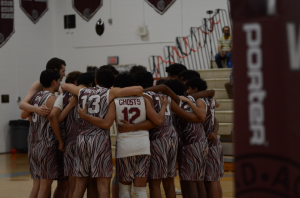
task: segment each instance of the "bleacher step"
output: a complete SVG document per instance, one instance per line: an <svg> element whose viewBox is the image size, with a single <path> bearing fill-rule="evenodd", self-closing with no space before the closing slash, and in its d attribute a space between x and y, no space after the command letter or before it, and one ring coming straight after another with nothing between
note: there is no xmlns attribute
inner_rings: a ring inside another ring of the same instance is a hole
<svg viewBox="0 0 300 198"><path fill-rule="evenodd" d="M220 89L222 88L209 88L215 90L215 94L214 98L217 99L228 99L228 95L225 88Z"/></svg>
<svg viewBox="0 0 300 198"><path fill-rule="evenodd" d="M224 68L222 69L213 69L199 70L197 71L200 75L201 78L205 80L207 79L218 78L229 78L230 74L232 69L228 68Z"/></svg>
<svg viewBox="0 0 300 198"><path fill-rule="evenodd" d="M219 123L219 128L218 135L231 135L232 133L233 128L234 124L232 123Z"/></svg>
<svg viewBox="0 0 300 198"><path fill-rule="evenodd" d="M222 111L233 110L233 100L231 99L217 99L217 100L220 104L221 105L217 108L215 109L218 111Z"/></svg>
<svg viewBox="0 0 300 198"><path fill-rule="evenodd" d="M215 115L219 122L220 123L233 123L233 113L235 113L231 110L232 111L215 111Z"/></svg>
<svg viewBox="0 0 300 198"><path fill-rule="evenodd" d="M208 79L204 79L206 80L208 89L216 88L220 89L224 89L226 87L224 86L226 82L227 83L230 82L230 78L229 77L227 78L218 78Z"/></svg>
<svg viewBox="0 0 300 198"><path fill-rule="evenodd" d="M223 153L224 157L226 155L233 156L234 154L234 143L222 143Z"/></svg>

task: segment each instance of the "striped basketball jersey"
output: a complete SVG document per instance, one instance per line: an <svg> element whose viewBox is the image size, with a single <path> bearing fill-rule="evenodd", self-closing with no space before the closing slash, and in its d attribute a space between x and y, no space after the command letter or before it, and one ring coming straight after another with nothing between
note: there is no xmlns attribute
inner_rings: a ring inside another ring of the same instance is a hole
<svg viewBox="0 0 300 198"><path fill-rule="evenodd" d="M41 144L46 147L50 147L56 144L57 143L57 139L52 129L49 121L47 117L45 116L40 115L36 113L33 113L32 117L32 121L29 135L32 135L32 144L42 143ZM39 106L46 105L47 100L50 96L55 95L47 91L42 91L40 92L39 92L32 98L31 103L34 106Z"/></svg>
<svg viewBox="0 0 300 198"><path fill-rule="evenodd" d="M79 129L78 125L78 121L77 104L69 113L61 124L62 125L61 129L64 130L65 134L65 146L67 146L72 143L76 142L76 140L78 133L78 129ZM64 92L62 96L63 98L63 109L65 109L69 103L70 99L74 95L68 92Z"/></svg>
<svg viewBox="0 0 300 198"><path fill-rule="evenodd" d="M214 131L214 124L215 108L215 100L211 97L208 97L204 98L199 98L204 101L206 105L206 118L203 124L206 135L206 136L210 133Z"/></svg>
<svg viewBox="0 0 300 198"><path fill-rule="evenodd" d="M167 97L168 101L168 103L165 114L165 117L162 124L154 128L149 130L150 141L151 141L165 137L172 137L176 136L176 132L174 127L171 113L170 109L171 103L171 99L170 97L160 93L156 93L151 91L147 91L143 93L153 99L152 100L154 105L154 107L156 112L159 113L161 109L161 105L160 96L164 96Z"/></svg>
<svg viewBox="0 0 300 198"><path fill-rule="evenodd" d="M140 130L138 131L133 131L125 133L117 133L117 158L121 158L138 155L150 155L150 147L149 134L148 130ZM119 121L124 120L132 124L136 124L142 122L146 120L146 111L144 97L139 97L134 96L130 97L126 97L118 98L114 99L116 107L116 120L117 124L124 124Z"/></svg>
<svg viewBox="0 0 300 198"><path fill-rule="evenodd" d="M176 122L177 122L179 136L180 136L181 145L186 145L195 143L201 141L202 139L206 139L204 129L202 123L195 123L189 122L182 118L178 116L176 116L177 118ZM180 101L180 102L179 106L183 109L188 112L193 112L191 108L187 103ZM195 105L195 101L193 97L191 96L187 96L188 100L189 98Z"/></svg>
<svg viewBox="0 0 300 198"><path fill-rule="evenodd" d="M79 92L78 101L81 108L84 108L86 103L87 105L87 114L95 117L104 118L107 112L109 104L109 89L102 87L101 87L97 85L96 87L86 88L81 89ZM79 134L77 135L103 135L108 136L109 134L109 129L102 129L85 120L81 118L79 118Z"/></svg>

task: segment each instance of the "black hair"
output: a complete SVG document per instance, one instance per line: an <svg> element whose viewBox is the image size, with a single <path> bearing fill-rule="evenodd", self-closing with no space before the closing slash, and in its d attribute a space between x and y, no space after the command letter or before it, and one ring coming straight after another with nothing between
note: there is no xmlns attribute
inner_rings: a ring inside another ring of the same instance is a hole
<svg viewBox="0 0 300 198"><path fill-rule="evenodd" d="M67 76L65 81L66 83L70 83L74 84L78 77L81 73L82 72L76 71L72 71L74 72L70 72Z"/></svg>
<svg viewBox="0 0 300 198"><path fill-rule="evenodd" d="M98 70L97 73L96 77L97 81L97 84L100 86L102 86L106 88L109 88L113 86L115 78L114 74L110 71L112 70L103 69L102 70Z"/></svg>
<svg viewBox="0 0 300 198"><path fill-rule="evenodd" d="M169 80L165 79L160 79L156 81L156 85L159 85L164 84Z"/></svg>
<svg viewBox="0 0 300 198"><path fill-rule="evenodd" d="M100 70L106 69L109 70L116 76L120 73L119 72L114 66L110 65L102 65L104 66L100 66L99 69Z"/></svg>
<svg viewBox="0 0 300 198"><path fill-rule="evenodd" d="M89 84L94 82L94 78L93 74L86 72L87 73L83 73L78 76L77 81L77 85L83 85L88 86Z"/></svg>
<svg viewBox="0 0 300 198"><path fill-rule="evenodd" d="M51 83L54 81L52 80L58 81L56 80L60 79L60 73L58 71L54 70L45 70L41 73L40 78L40 82L43 86L43 87L47 88L51 86Z"/></svg>
<svg viewBox="0 0 300 198"><path fill-rule="evenodd" d="M185 66L181 64L176 63L174 64L173 64L168 67L166 67L166 72L172 74L178 75L182 72L186 70L187 70L186 66Z"/></svg>
<svg viewBox="0 0 300 198"><path fill-rule="evenodd" d="M114 87L124 88L125 87L136 86L136 82L135 77L128 72L125 72L121 73L115 78Z"/></svg>
<svg viewBox="0 0 300 198"><path fill-rule="evenodd" d="M62 67L62 65L65 65L66 67L66 64L64 60L60 59L55 57L55 58L50 59L47 63L46 65L46 69L50 69L57 70L59 71Z"/></svg>
<svg viewBox="0 0 300 198"><path fill-rule="evenodd" d="M133 66L130 70L130 74L134 76L139 72L143 71L147 71L147 68L144 66L139 65L137 66Z"/></svg>
<svg viewBox="0 0 300 198"><path fill-rule="evenodd" d="M200 78L200 74L194 70L186 70L182 72L181 72L179 76L181 79L185 81L186 80L190 79L194 77L196 77Z"/></svg>
<svg viewBox="0 0 300 198"><path fill-rule="evenodd" d="M140 72L139 72L135 75L136 83L141 86L145 89L145 88L152 87L153 85L154 80L152 74L150 72L146 71L142 71Z"/></svg>
<svg viewBox="0 0 300 198"><path fill-rule="evenodd" d="M186 83L186 87L189 88L187 87L193 88L191 89L197 88L198 91L202 91L207 89L207 85L206 81L205 81L200 78L194 78L196 77L192 78Z"/></svg>
<svg viewBox="0 0 300 198"><path fill-rule="evenodd" d="M228 26L224 26L222 29L223 32L224 30L224 28L229 28L230 31L230 27Z"/></svg>
<svg viewBox="0 0 300 198"><path fill-rule="evenodd" d="M175 79L173 80L169 80L164 84L167 86L177 95L185 95L185 87L183 83L184 82L179 81L181 80Z"/></svg>

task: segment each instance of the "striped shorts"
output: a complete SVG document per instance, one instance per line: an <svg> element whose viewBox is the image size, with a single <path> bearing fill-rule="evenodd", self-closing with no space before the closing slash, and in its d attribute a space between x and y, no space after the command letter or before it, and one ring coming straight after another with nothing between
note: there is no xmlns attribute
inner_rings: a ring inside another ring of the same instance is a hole
<svg viewBox="0 0 300 198"><path fill-rule="evenodd" d="M214 142L208 141L208 147L209 151L208 152L208 156L206 166L205 177L205 181L219 181L222 176L223 178L224 172L223 151L221 143L219 139L217 138L218 139Z"/></svg>
<svg viewBox="0 0 300 198"><path fill-rule="evenodd" d="M204 181L205 171L208 152L208 147L206 139L205 141L202 141L187 145L182 145L184 146L180 149L181 151L181 158L179 162L179 170L180 180L191 181Z"/></svg>
<svg viewBox="0 0 300 198"><path fill-rule="evenodd" d="M112 159L111 144L109 135L101 134L99 135L81 135L77 136L76 149L77 155L75 159L76 163L74 176L79 177L90 177L94 178L99 177L106 177L111 178L113 170Z"/></svg>
<svg viewBox="0 0 300 198"><path fill-rule="evenodd" d="M29 162L29 168L31 176L31 179L37 180L40 179L40 169L38 157L38 151L34 148L36 147L31 147L33 148L29 148L28 156Z"/></svg>
<svg viewBox="0 0 300 198"><path fill-rule="evenodd" d="M133 181L135 177L148 177L149 170L150 164L150 155L140 155L136 156L132 156L123 158L118 158L116 159L117 173L117 180L120 181L127 182L131 182Z"/></svg>
<svg viewBox="0 0 300 198"><path fill-rule="evenodd" d="M175 178L176 176L176 165L177 155L178 143L177 136L173 137L162 138L157 140L155 140L150 142L151 155L150 166L149 175L149 179L158 179L171 178Z"/></svg>
<svg viewBox="0 0 300 198"><path fill-rule="evenodd" d="M64 154L64 175L67 176L74 176L74 172L76 164L75 165L76 148L76 142L69 144L66 148Z"/></svg>

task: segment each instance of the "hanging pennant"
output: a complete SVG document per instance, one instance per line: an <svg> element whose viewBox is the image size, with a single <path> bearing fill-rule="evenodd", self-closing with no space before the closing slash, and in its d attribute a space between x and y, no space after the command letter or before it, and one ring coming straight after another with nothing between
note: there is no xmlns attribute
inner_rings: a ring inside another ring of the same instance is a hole
<svg viewBox="0 0 300 198"><path fill-rule="evenodd" d="M30 19L31 19L33 23L37 23L38 21L44 14L48 9L48 0L20 0L20 6L21 8Z"/></svg>
<svg viewBox="0 0 300 198"><path fill-rule="evenodd" d="M0 47L1 47L7 42L14 32L14 4L13 0L1 0L0 3Z"/></svg>
<svg viewBox="0 0 300 198"><path fill-rule="evenodd" d="M166 11L176 0L145 0L148 4L154 8L157 12L161 14L161 15L165 13Z"/></svg>
<svg viewBox="0 0 300 198"><path fill-rule="evenodd" d="M95 13L99 10L103 3L103 0L72 0L73 6L73 7L78 13L81 17L87 21L89 21Z"/></svg>

